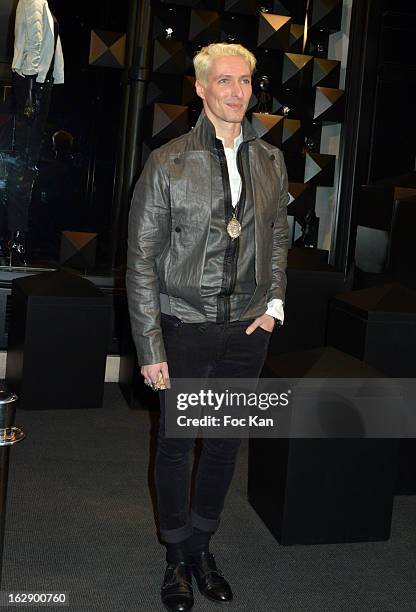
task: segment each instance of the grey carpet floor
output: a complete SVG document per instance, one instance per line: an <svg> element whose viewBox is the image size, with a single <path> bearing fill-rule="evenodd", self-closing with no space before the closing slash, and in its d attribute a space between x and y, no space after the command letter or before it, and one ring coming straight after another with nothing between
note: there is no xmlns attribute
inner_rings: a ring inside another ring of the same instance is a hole
<svg viewBox="0 0 416 612"><path fill-rule="evenodd" d="M2 590L67 591L71 602L67 608L32 607L31 610L64 609L74 612L157 612L164 609L159 602L159 590L164 568L164 549L156 539L152 500L148 486L150 418L147 412L129 410L116 385L106 385L104 407L99 410L18 411L16 423L24 428L28 438L11 449ZM226 610L261 612L416 611L416 497L397 497L395 503L391 538L388 542L333 545L282 547L273 538L246 500L247 445L243 445L221 525L213 544L219 567L224 570L234 589L235 600ZM204 612L219 610L221 606L209 602L196 592L194 610Z"/></svg>

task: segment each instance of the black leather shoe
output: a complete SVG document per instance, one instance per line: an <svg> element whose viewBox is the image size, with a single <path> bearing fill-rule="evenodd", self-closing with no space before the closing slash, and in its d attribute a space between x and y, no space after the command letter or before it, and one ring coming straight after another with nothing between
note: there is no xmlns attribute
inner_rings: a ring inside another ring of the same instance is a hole
<svg viewBox="0 0 416 612"><path fill-rule="evenodd" d="M169 563L166 569L163 585L161 589L161 598L164 605L169 612L186 612L192 609L194 603L192 585L192 573L189 565L184 562L178 562L176 563Z"/></svg>
<svg viewBox="0 0 416 612"><path fill-rule="evenodd" d="M192 570L198 585L199 591L210 600L222 603L230 603L233 597L232 591L228 583L221 572L217 568L214 556L209 552L203 552L197 557L193 557L192 562Z"/></svg>

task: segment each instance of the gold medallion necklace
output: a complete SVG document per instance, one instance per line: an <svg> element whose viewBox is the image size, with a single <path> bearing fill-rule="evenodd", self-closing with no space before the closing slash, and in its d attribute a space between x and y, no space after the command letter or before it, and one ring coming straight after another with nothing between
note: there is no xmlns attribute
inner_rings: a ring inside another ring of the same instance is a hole
<svg viewBox="0 0 416 612"><path fill-rule="evenodd" d="M236 215L236 211L239 205L239 201L241 196L242 182L240 182L238 194L237 199L237 203L233 211L232 216L227 225L227 232L231 239L233 240L241 235L242 227Z"/></svg>
<svg viewBox="0 0 416 612"><path fill-rule="evenodd" d="M241 235L242 227L236 216L236 214L234 210L231 218L227 225L227 232L230 237L233 240Z"/></svg>

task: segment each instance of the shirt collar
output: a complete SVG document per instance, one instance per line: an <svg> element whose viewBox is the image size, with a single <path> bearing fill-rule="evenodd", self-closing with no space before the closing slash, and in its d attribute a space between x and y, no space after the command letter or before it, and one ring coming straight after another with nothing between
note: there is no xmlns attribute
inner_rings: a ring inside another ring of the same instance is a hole
<svg viewBox="0 0 416 612"><path fill-rule="evenodd" d="M242 126L240 126L240 132L238 136L234 139L234 144L233 149L236 150L243 141L243 135ZM224 146L224 139L219 137L218 136L218 140L220 140L223 144Z"/></svg>

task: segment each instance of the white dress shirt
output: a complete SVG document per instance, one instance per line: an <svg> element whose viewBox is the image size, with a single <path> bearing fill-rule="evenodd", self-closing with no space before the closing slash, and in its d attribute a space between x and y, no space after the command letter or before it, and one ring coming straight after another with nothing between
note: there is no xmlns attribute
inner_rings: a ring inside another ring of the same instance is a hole
<svg viewBox="0 0 416 612"><path fill-rule="evenodd" d="M237 165L237 153L239 146L243 141L242 131L240 128L240 133L234 140L234 144L233 148L225 147L224 140L223 138L219 138L222 142L224 146L224 150L226 158L232 197L232 203L233 207L236 207L241 193L241 177ZM284 312L283 301L277 297L268 302L268 307L266 313L278 319L283 323L284 319Z"/></svg>
<svg viewBox="0 0 416 612"><path fill-rule="evenodd" d="M15 28L14 53L12 65L12 70L21 76L37 75L36 82L44 83L54 55L55 42L54 31L54 21L47 0L19 0L16 11ZM58 34L56 46L53 75L55 85L64 83L64 61L61 42Z"/></svg>

